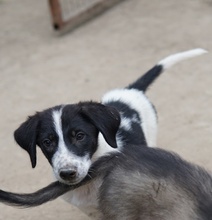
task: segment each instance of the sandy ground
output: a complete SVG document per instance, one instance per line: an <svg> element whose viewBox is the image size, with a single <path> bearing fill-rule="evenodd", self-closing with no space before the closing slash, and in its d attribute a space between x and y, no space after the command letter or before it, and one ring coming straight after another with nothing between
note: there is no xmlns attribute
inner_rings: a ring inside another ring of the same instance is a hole
<svg viewBox="0 0 212 220"><path fill-rule="evenodd" d="M17 146L13 139L13 131L25 120L27 116L45 108L63 103L72 103L81 100L98 100L107 91L113 88L122 87L133 81L163 57L176 52L199 47L212 51L212 2L208 0L150 0L128 0L118 5L111 10L63 37L59 37L52 31L47 1L40 0L0 0L0 130L0 188L20 192L31 192L52 182L52 170L44 157L38 149L38 166L32 171L27 153ZM210 124L212 120L212 53L179 64L164 74L160 78L148 92L148 96L156 106L159 117L159 123L158 146L177 152L185 158L212 170L212 129ZM18 209L5 206L0 204L0 219L26 220L49 219L77 220L88 219L78 210L59 199L50 203L37 208L29 209Z"/></svg>

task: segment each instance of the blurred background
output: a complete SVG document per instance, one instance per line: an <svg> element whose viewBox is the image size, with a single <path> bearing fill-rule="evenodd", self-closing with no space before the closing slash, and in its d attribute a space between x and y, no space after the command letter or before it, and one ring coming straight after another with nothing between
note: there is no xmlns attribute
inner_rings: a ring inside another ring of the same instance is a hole
<svg viewBox="0 0 212 220"><path fill-rule="evenodd" d="M0 0L0 188L5 190L19 192L32 192L52 182L52 169L38 148L38 165L33 171L28 156L13 140L13 131L30 115L49 107L64 103L72 103L87 100L99 100L104 93L110 89L124 87L139 77L161 59L171 54L182 51L200 47L212 52L212 1L208 0L150 0L128 0L122 1L104 13L69 32L61 34L54 30L48 1L40 0ZM164 72L147 93L157 110L159 123L158 146L178 153L184 158L212 170L212 130L211 126L212 118L212 53L183 62ZM0 204L0 220L6 219L21 220L36 220L40 218L47 219L80 220L89 219L78 210L60 199L59 199L48 204L32 209L16 209Z"/></svg>

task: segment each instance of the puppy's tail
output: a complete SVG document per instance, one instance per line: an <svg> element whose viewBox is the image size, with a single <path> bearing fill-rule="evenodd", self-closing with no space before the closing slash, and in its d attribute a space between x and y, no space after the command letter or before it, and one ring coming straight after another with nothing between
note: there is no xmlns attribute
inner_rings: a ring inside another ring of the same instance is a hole
<svg viewBox="0 0 212 220"><path fill-rule="evenodd" d="M208 52L206 50L199 48L197 49L190 50L183 52L177 53L169 56L159 62L152 68L148 71L136 81L128 86L127 88L130 89L136 89L145 92L147 89L163 71L171 67L175 64L186 59L201 55Z"/></svg>
<svg viewBox="0 0 212 220"><path fill-rule="evenodd" d="M49 201L51 201L57 198L70 190L71 190L71 186L66 185L57 181L52 183L46 187L33 193L27 194L21 194L8 192L1 190L0 191L0 202L8 205L20 207L25 207L25 208L29 207L33 207L38 206Z"/></svg>
<svg viewBox="0 0 212 220"><path fill-rule="evenodd" d="M102 176L100 175L107 173L108 170L111 170L120 154L119 152L112 153L107 155L94 162L91 167L89 171L87 176L80 182L78 184L72 185L68 185L61 183L58 181L54 182L47 186L33 193L25 194L14 193L1 190L0 191L0 203L3 203L12 206L27 208L30 207L35 207L54 200L60 196L61 196L69 191L73 190L88 183L92 180L98 176Z"/></svg>

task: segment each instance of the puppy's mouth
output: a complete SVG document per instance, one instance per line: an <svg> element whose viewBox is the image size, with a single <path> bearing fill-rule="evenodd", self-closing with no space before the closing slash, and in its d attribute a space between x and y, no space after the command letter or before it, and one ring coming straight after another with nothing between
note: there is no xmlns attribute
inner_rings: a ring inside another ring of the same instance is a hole
<svg viewBox="0 0 212 220"><path fill-rule="evenodd" d="M64 184L68 185L72 186L70 185L75 185L81 182L84 178L80 178L82 179L72 180L65 180L61 179L58 181Z"/></svg>
<svg viewBox="0 0 212 220"><path fill-rule="evenodd" d="M58 181L64 184L69 185L75 185L79 183L86 177L87 173L83 174L80 174L76 171L73 172L73 170L66 169L62 169L57 173L55 173L55 176Z"/></svg>

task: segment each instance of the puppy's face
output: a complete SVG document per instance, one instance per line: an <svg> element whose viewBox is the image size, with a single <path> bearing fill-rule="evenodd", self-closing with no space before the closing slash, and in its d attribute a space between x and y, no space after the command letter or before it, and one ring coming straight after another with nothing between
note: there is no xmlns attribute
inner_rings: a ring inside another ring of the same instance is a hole
<svg viewBox="0 0 212 220"><path fill-rule="evenodd" d="M106 142L113 148L117 147L115 138L120 122L119 113L114 109L110 107L107 107L101 104L89 102L71 105L58 106L38 113L31 117L18 128L15 132L15 138L18 144L28 152L31 159L32 167L35 167L36 163L36 145L39 146L51 165L52 165L55 176L58 180L67 184L75 184L81 181L87 174L92 162L92 158L98 147L98 134L101 132Z"/></svg>

